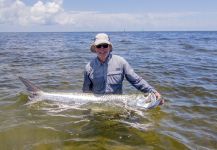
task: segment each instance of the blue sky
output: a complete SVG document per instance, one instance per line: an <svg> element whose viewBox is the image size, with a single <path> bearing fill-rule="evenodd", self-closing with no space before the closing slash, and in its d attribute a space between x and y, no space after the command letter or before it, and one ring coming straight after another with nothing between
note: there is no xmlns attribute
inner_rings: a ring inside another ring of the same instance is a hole
<svg viewBox="0 0 217 150"><path fill-rule="evenodd" d="M65 31L63 32L84 31L142 31L176 31L217 30L217 0L111 0L107 1L97 0L0 0L0 32L27 32L58 32Z"/></svg>

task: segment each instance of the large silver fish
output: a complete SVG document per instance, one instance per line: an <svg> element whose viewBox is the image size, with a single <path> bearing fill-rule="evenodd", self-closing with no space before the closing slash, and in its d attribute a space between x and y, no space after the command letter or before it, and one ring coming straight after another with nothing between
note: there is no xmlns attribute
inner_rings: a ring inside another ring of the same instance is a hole
<svg viewBox="0 0 217 150"><path fill-rule="evenodd" d="M49 92L45 92L43 91L28 80L22 77L18 77L24 84L27 88L27 91L30 93L29 98L30 102L46 100L67 103L73 103L77 105L81 105L86 104L90 102L97 103L109 102L111 101L115 103L123 103L126 107L130 107L142 109L148 109L156 107L160 104L161 100L157 100L155 95L153 93L149 93L148 96L132 94L133 95L118 95L112 94L98 95L90 93L67 93Z"/></svg>

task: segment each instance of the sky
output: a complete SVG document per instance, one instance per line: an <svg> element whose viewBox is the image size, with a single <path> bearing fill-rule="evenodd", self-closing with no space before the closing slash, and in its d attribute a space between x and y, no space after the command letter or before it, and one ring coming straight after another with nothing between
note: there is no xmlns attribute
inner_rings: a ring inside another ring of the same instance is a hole
<svg viewBox="0 0 217 150"><path fill-rule="evenodd" d="M98 31L217 31L217 0L109 0L105 1L101 0L0 0L0 32L75 32Z"/></svg>

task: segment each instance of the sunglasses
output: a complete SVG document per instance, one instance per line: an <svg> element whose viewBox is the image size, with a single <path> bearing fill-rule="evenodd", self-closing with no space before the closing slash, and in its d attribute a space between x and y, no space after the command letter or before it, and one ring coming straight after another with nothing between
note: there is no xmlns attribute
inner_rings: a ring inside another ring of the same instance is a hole
<svg viewBox="0 0 217 150"><path fill-rule="evenodd" d="M96 48L108 48L109 45L107 44L99 44L101 45L96 45Z"/></svg>

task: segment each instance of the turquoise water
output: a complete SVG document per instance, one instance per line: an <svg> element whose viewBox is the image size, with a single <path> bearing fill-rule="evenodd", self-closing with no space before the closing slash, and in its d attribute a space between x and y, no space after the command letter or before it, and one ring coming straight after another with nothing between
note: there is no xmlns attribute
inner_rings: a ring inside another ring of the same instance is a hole
<svg viewBox="0 0 217 150"><path fill-rule="evenodd" d="M165 105L152 110L144 111L142 115L130 110L126 110L121 107L99 104L101 105L87 106L93 109L85 109L85 105L81 110L62 103L40 102L31 105L25 105L28 100L24 85L19 81L18 76L22 76L29 79L38 86L46 91L64 91L81 92L83 77L83 70L86 63L96 56L89 51L90 44L96 33L86 32L80 33L0 33L0 145L0 149L78 149L122 149L126 150L145 149L155 150L166 149L173 149L178 150L189 149L208 150L217 148L217 56L217 32L115 32L109 33L113 44L113 54L117 54L126 58L136 72L146 80L162 94L166 101ZM124 86L124 94L140 93L125 81Z"/></svg>

